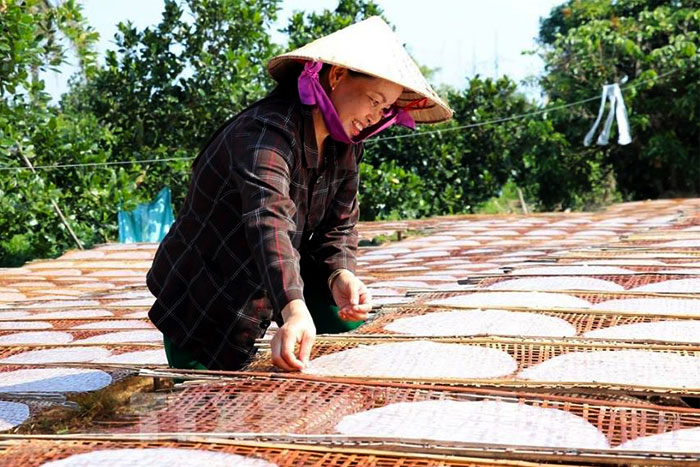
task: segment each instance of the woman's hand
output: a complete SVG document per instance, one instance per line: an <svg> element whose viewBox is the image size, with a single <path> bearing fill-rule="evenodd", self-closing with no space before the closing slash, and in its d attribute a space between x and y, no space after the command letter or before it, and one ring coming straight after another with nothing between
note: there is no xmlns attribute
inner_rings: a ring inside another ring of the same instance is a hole
<svg viewBox="0 0 700 467"><path fill-rule="evenodd" d="M371 300L371 296L365 284L351 272L347 270L342 270L338 276L333 280L331 291L334 299L339 309L339 314L340 318L346 321L362 321L367 320L372 307Z"/></svg>
<svg viewBox="0 0 700 467"><path fill-rule="evenodd" d="M313 320L303 300L297 299L290 301L281 312L284 322L271 341L272 362L281 369L289 371L298 371L304 369L308 364L312 347L315 340L316 330Z"/></svg>

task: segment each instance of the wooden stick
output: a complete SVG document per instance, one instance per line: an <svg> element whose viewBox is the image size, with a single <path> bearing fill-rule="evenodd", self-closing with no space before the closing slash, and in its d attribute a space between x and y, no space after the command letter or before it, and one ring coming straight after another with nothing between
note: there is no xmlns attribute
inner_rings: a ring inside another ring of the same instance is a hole
<svg viewBox="0 0 700 467"><path fill-rule="evenodd" d="M54 199L50 199L50 202L53 208L59 216L61 222L65 225L77 246L81 250L85 250L82 244L71 227L60 208L57 204ZM39 176L29 160L21 151L18 151L21 157L25 163L27 165L34 175Z"/></svg>
<svg viewBox="0 0 700 467"><path fill-rule="evenodd" d="M87 442L91 441L114 442L172 442L197 443L241 446L279 451L301 451L334 454L355 455L384 458L390 457L448 462L449 465L511 467L537 467L543 464L512 458L535 459L541 456L556 456L558 460L581 460L580 455L598 460L604 456L609 458L608 462L618 463L625 458L637 459L637 453L610 454L598 450L566 449L566 454L561 454L561 449L506 445L486 445L424 439L411 439L384 437L357 437L341 435L304 435L277 433L212 432L208 433L186 432L158 432L134 434L106 434L88 433L77 435L30 435L18 434L0 435L0 439L4 438L10 442L32 440L58 442L65 441ZM683 459L682 454L676 456L642 453L642 458ZM577 467L571 464L556 464L565 467ZM476 457L464 457L468 454Z"/></svg>
<svg viewBox="0 0 700 467"><path fill-rule="evenodd" d="M676 343L621 342L612 339L600 340L595 340L587 338L550 338L495 336L477 336L473 337L465 336L450 337L440 336L429 336L428 340L443 343L470 344L480 344L487 345L492 344L530 346L553 346L582 348L592 350L629 349L656 350L678 352L700 352L700 344ZM375 345L381 342L407 342L424 339L416 336L371 334L357 335L348 334L342 335L333 335L329 334L316 336L315 345L324 344L328 345L337 344L360 344ZM257 339L255 344L266 347L270 344L263 340Z"/></svg>
<svg viewBox="0 0 700 467"><path fill-rule="evenodd" d="M679 298L700 299L700 294L691 293L689 294L683 294L668 292L655 292L633 291L629 290L617 291L569 290L529 290L525 291L521 290L501 289L497 290L491 289L461 288L453 289L430 290L424 289L411 289L406 291L405 296L428 295L444 294L449 293L469 293L473 292L484 293L514 292L527 293L548 293L589 295L612 296L618 296L622 295L626 296L639 297L674 298Z"/></svg>

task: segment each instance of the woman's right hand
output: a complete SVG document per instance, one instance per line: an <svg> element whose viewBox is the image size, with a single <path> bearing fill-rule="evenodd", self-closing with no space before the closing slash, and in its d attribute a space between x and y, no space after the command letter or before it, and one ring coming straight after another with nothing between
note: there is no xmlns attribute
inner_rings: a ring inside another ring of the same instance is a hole
<svg viewBox="0 0 700 467"><path fill-rule="evenodd" d="M316 333L314 322L303 300L297 299L288 303L281 312L284 322L271 341L272 361L277 367L287 371L298 371L304 369L308 364Z"/></svg>

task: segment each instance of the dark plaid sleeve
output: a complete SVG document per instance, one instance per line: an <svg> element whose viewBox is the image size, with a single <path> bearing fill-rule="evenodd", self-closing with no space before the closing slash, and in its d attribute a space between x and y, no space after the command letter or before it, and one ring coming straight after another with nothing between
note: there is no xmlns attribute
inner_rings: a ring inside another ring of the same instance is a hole
<svg viewBox="0 0 700 467"><path fill-rule="evenodd" d="M299 254L292 244L290 236L296 228L294 217L296 207L289 194L291 172L294 166L294 147L296 143L293 134L281 128L255 120L246 132L250 137L238 138L232 143L236 148L231 151L233 156L231 162L234 180L239 188L242 202L242 219L246 237L256 264L265 286L276 317L280 316L281 311L291 300L303 298L303 286L299 266Z"/></svg>
<svg viewBox="0 0 700 467"><path fill-rule="evenodd" d="M358 189L359 185L359 171L353 171L346 174L320 225L315 229L311 245L316 261L323 266L327 275L331 274L334 270L342 268L355 272L358 241L358 235L356 229L356 225L359 219ZM358 165L362 156L357 156Z"/></svg>

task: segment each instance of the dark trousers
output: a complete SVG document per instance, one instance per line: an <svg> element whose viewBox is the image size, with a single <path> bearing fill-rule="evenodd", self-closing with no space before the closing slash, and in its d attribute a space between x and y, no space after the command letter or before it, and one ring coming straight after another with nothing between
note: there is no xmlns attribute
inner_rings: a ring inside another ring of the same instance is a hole
<svg viewBox="0 0 700 467"><path fill-rule="evenodd" d="M304 284L304 299L315 324L317 334L336 334L346 332L356 328L363 322L359 321L353 322L343 321L338 314L338 308L327 285L326 277L312 260L303 254L300 263L301 274ZM168 338L164 336L164 348L170 368L187 369L195 369L206 370L207 368L196 359L189 351L179 348Z"/></svg>

